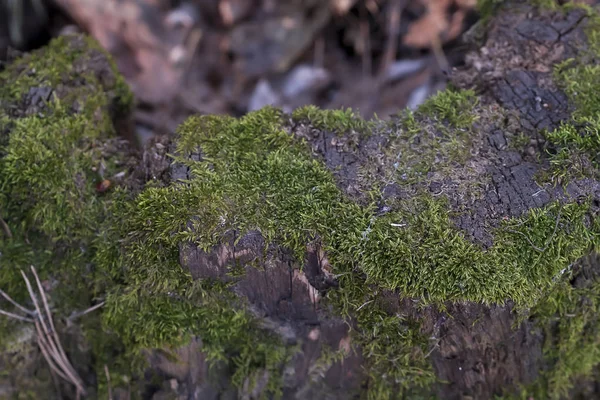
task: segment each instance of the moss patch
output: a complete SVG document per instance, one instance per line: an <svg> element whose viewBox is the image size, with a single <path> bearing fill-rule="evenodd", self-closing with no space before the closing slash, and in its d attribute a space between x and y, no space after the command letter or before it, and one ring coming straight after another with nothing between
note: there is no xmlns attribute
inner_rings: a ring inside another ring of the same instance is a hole
<svg viewBox="0 0 600 400"><path fill-rule="evenodd" d="M557 129L545 135L551 146L552 177L561 181L583 177L597 177L597 170L600 165L598 155L600 151L600 105L597 94L600 89L600 67L593 62L600 57L600 47L597 42L600 37L600 15L591 7L579 6L586 10L588 19L586 29L589 47L587 51L581 53L577 59L570 59L555 66L554 74L555 80L568 96L575 106L571 121L565 122ZM565 10L575 7L570 4Z"/></svg>
<svg viewBox="0 0 600 400"><path fill-rule="evenodd" d="M94 239L102 232L102 224L109 216L107 208L113 200L112 192L101 195L95 185L102 179L101 172L110 177L121 170L122 152L118 147L111 116L125 115L131 107L131 92L99 46L88 39L63 37L53 41L45 48L15 61L0 73L0 215L11 233L0 238L0 287L18 301L27 304L27 293L19 272L34 264L42 278L55 288L49 293L56 318L90 307L102 293L91 290L96 275L91 261L95 250ZM2 317L0 321L0 337L7 338L22 326ZM0 340L0 347L10 346L10 340ZM92 60L98 61L91 68L84 67Z"/></svg>
<svg viewBox="0 0 600 400"><path fill-rule="evenodd" d="M312 105L308 105L294 110L292 114L292 118L297 121L301 121L310 122L315 128L337 132L341 134L353 131L368 135L373 123L365 120L356 114L350 108L346 109L332 110L324 110Z"/></svg>
<svg viewBox="0 0 600 400"><path fill-rule="evenodd" d="M363 240L374 209L361 207L345 198L337 187L330 172L319 162L313 159L302 145L293 141L283 128L283 115L275 109L265 109L238 120L213 117L193 117L180 127L179 153L184 154L201 151L204 160L191 162L186 156L179 160L190 167L194 177L187 185L201 198L210 201L210 208L202 201L194 202L189 217L201 215L197 224L205 229L193 229L185 238L207 248L218 242L220 236L231 228L242 231L259 230L264 237L292 250L301 266L307 243L320 237L336 266L336 273L347 274L340 291L331 294L333 303L352 316L368 287L361 273L352 272L352 264L365 261ZM376 303L367 307L359 320L354 339L358 343L365 346L363 350L368 360L368 370L371 377L370 394L372 398L383 398L398 389L408 390L413 387L428 387L433 381L433 375L424 357L424 342L415 328L398 316L391 316L382 311L375 312ZM182 218L179 223L186 223L187 218ZM351 282L353 286L346 288L346 284Z"/></svg>
<svg viewBox="0 0 600 400"><path fill-rule="evenodd" d="M114 219L123 221L116 236L107 241L115 246L101 248L95 260L100 272L105 276L112 277L102 321L103 328L119 337L130 359L136 362L135 367L144 367L144 353L146 349L175 347L186 343L193 334L202 338L203 350L211 362L223 361L228 363L233 375L232 382L240 387L249 379L251 389L261 374L266 370L270 378L264 394L279 395L281 390L281 368L293 353L293 349L283 347L277 338L260 329L253 317L243 309L243 305L223 284L205 281L194 281L179 265L178 243L184 238L189 238L191 232L184 228L190 220L206 215L201 210L210 200L203 198L195 188L180 187L148 188L125 207L115 211ZM117 241L124 236L130 236L120 247ZM104 343L98 343L100 353Z"/></svg>
<svg viewBox="0 0 600 400"><path fill-rule="evenodd" d="M594 255L583 259L571 268L565 270L560 282L532 309L531 316L544 331L545 340L544 347L544 354L548 367L542 371L539 378L532 384L522 388L520 392L509 398L541 398L556 399L573 397L576 393L583 398L594 397L592 393L586 394L586 383L597 378L597 367L600 362L600 318L600 285L598 273L598 256Z"/></svg>
<svg viewBox="0 0 600 400"><path fill-rule="evenodd" d="M0 121L10 134L3 137L0 164L1 192L17 194L0 198L0 213L11 228L14 238L1 241L0 254L7 273L0 276L0 286L23 300L18 270L32 263L44 274L65 283L55 292L63 315L101 295L107 302L101 314L84 322L86 335L93 345L99 368L107 363L115 375L131 373L130 360L140 361L145 349L178 346L195 334L202 338L204 350L212 361L227 361L238 387L267 373L270 377L263 395L281 395L283 367L296 352L259 327L258 322L223 282L195 281L179 266L179 243L192 242L208 251L230 232L260 231L267 243L291 249L296 267L301 269L308 243L321 241L341 287L328 292L327 302L351 323L353 342L359 345L366 360L368 397L376 399L427 394L435 378L427 360L427 344L414 320L387 312L380 295L385 292L427 305L455 301L502 303L510 299L522 310L533 306L554 287L563 269L598 245L599 222L589 218L590 203L552 204L506 222L495 230L494 245L486 251L469 241L453 226L447 200L416 190L413 197L389 202L390 212L379 212L380 186L373 185L366 204L356 204L339 189L331 172L285 129L286 116L270 107L238 119L212 116L192 117L179 127L175 161L188 167L192 178L164 187L147 187L139 194L120 187L101 196L95 189L98 164L106 164L110 173L118 172L118 163L105 153L114 128L104 113L111 104L97 78L89 77L75 97L51 97L38 112L13 120L2 114ZM439 166L449 166L466 156L470 147L468 133L475 121L473 92L445 91L430 100L414 114L406 114L401 140L391 152L402 153L398 166L417 172L413 179L420 180L430 171L415 168L421 158L431 155ZM51 65L43 65L33 74L9 68L0 74L0 83L19 82L0 96L3 102L21 101L29 92L24 86L57 85L67 79ZM295 112L292 118L339 133L368 129L374 121L366 122L347 111L327 112L308 107ZM430 121L431 131L419 131L421 120ZM119 94L117 81L107 90L117 92L116 99L128 98ZM78 72L65 62L69 80ZM427 154L415 153L420 146L431 150ZM104 385L104 373L99 373L100 386ZM565 385L556 377L558 391ZM571 346L558 352L570 353Z"/></svg>
<svg viewBox="0 0 600 400"><path fill-rule="evenodd" d="M318 238L324 245L340 281L340 290L330 294L334 303L349 316L356 317L356 310L365 309L369 317L357 323L357 342L377 348L393 348L386 338L398 334L400 348L413 341L396 332L394 335L373 335L372 332L389 329L393 318L396 327L405 325L399 317L381 315L374 303L379 289L395 289L400 296L421 299L426 303L441 303L453 299L499 304L510 298L520 307L532 306L554 284L554 279L564 266L585 254L597 240L598 228L587 221L588 204L556 204L507 222L496 234L497 245L485 251L468 241L451 225L445 201L422 194L394 206L395 211L379 216L376 213L376 205L360 206L347 199L336 186L330 171L310 157L304 147L293 141L283 128L283 116L276 109L265 109L238 120L217 117L192 117L180 129L179 152L184 156L178 160L191 168L194 178L186 184L199 198L186 205L191 212L189 216L199 215L197 227L180 234L207 249L231 228L243 232L258 230L269 240L291 249L301 264L306 244ZM419 365L419 357L391 366L386 357L373 350L368 362L374 372L380 368L391 371L378 391L397 390L399 381L418 382L419 375L426 380L432 377L424 371L405 378L412 365ZM166 203L155 207L151 213L172 212ZM202 161L190 161L186 154L202 153ZM181 227L189 219L170 216Z"/></svg>
<svg viewBox="0 0 600 400"><path fill-rule="evenodd" d="M419 108L418 113L429 115L436 118L441 121L449 123L453 127L461 129L470 127L478 117L472 111L479 101L472 90L458 90L448 89L442 91L426 100Z"/></svg>
<svg viewBox="0 0 600 400"><path fill-rule="evenodd" d="M434 180L440 180L460 169L462 178L472 173L467 165L474 143L480 140L475 123L481 110L473 91L448 89L430 98L417 111L402 110L391 121L378 124L372 120L373 136L379 139L376 150L372 149L372 144L367 144L368 149L362 148L361 157L365 160L360 162L357 181L365 198L381 198L381 193L376 192L385 190L386 186L397 185L414 195L416 187L426 187ZM470 179L470 186L476 186L475 179Z"/></svg>

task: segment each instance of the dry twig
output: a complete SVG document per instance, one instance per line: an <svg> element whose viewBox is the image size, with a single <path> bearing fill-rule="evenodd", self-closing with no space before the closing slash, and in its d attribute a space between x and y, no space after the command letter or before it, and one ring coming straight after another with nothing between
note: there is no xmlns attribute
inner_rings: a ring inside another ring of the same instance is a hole
<svg viewBox="0 0 600 400"><path fill-rule="evenodd" d="M2 228L5 234L9 239L12 238L12 233L7 223L0 217L0 225Z"/></svg>
<svg viewBox="0 0 600 400"><path fill-rule="evenodd" d="M34 324L36 331L36 340L43 356L47 362L52 372L64 380L75 386L77 399L87 394L82 379L70 362L62 345L53 321L53 319L46 295L36 270L32 265L31 269L41 300L40 302L28 277L22 270L21 273L27 287L28 293L36 310L30 310L19 304L10 297L4 291L0 290L0 295L28 317L5 311L0 309L0 315L4 315L10 318ZM102 306L105 303L101 303L78 314L77 317L84 315Z"/></svg>
<svg viewBox="0 0 600 400"><path fill-rule="evenodd" d="M110 378L109 370L107 365L105 363L104 368L104 369L107 381L108 391L108 400L113 400L112 390Z"/></svg>

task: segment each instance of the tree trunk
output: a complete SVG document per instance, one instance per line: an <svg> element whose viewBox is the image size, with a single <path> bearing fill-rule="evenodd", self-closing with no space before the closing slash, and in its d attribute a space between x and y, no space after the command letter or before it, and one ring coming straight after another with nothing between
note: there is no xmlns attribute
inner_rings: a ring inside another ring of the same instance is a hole
<svg viewBox="0 0 600 400"><path fill-rule="evenodd" d="M326 111L307 106L289 115L267 108L239 119L210 116L189 118L175 137L157 141L138 155L116 134L125 131L132 98L108 57L94 42L78 36L59 38L45 48L13 61L0 72L0 289L27 308L34 307L20 272L36 266L67 355L92 398L277 398L294 399L403 398L482 399L497 395L538 398L597 397L600 287L595 255L600 229L597 213L600 199L597 87L599 74L595 42L599 18L595 11L571 6L552 11L511 2L470 33L473 47L464 66L450 72L453 87L429 100L415 113L403 111L389 121L364 121L349 111ZM0 321L0 368L0 393L62 398L75 397L75 388L46 365L31 324L6 317ZM0 301L0 310L20 314L8 301ZM80 312L102 302L103 306L87 313Z"/></svg>

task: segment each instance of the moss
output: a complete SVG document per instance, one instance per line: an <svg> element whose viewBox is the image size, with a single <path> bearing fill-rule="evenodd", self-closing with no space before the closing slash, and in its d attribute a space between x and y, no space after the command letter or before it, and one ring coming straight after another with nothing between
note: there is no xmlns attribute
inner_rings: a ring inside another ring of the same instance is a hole
<svg viewBox="0 0 600 400"><path fill-rule="evenodd" d="M309 122L316 128L336 132L339 134L346 133L350 131L354 131L365 134L369 133L369 129L372 124L354 113L350 108L346 109L332 110L324 110L312 105L308 105L294 110L291 117L298 122Z"/></svg>
<svg viewBox="0 0 600 400"><path fill-rule="evenodd" d="M416 186L427 186L434 181L441 181L450 174L460 173L463 182L468 181L470 188L464 188L475 196L481 195L480 183L474 184L480 178L467 162L472 158L471 152L482 139L475 123L480 115L496 116L499 112L490 108L479 105L472 91L460 91L449 89L431 98L416 111L402 110L382 128L379 124L373 128L374 136L380 141L379 150L370 150L372 144L368 143L360 157L368 159L360 163L358 181L363 193L371 193L370 197L381 197L381 193L374 193L394 184L402 187L412 194Z"/></svg>
<svg viewBox="0 0 600 400"><path fill-rule="evenodd" d="M575 204L566 205L562 209L557 205L531 212L522 218L512 221L497 230L494 247L484 251L464 238L451 224L444 203L427 197L421 197L414 201L403 202L399 211L388 214L372 225L368 238L365 242L363 268L370 281L384 283L385 288L398 289L407 296L421 298L427 301L464 300L487 303L500 303L509 298L519 305L532 305L543 291L552 286L552 279L564 266L567 260L573 261L584 254L597 239L597 232L584 222L588 207Z"/></svg>
<svg viewBox="0 0 600 400"><path fill-rule="evenodd" d="M302 267L307 244L317 240L323 244L341 287L328 293L327 301L353 323L352 338L361 348L366 361L368 397L375 399L427 394L435 378L427 359L427 340L422 337L417 322L389 312L381 299L384 292L430 305L459 300L499 304L511 299L521 310L535 305L555 284L561 270L598 245L599 223L588 219L589 203L554 204L506 222L495 231L495 245L485 251L469 241L452 225L446 200L417 192L413 198L390 203L391 212L378 214L379 187L373 186L369 203L356 204L339 189L330 170L284 129L286 118L280 111L269 107L239 119L211 116L192 117L179 127L175 161L189 167L191 178L165 187L147 187L138 194L119 188L100 197L93 186L98 177L93 167L106 160L101 150L113 133L109 118L96 116L108 107L109 101L92 76L77 97L86 98L79 113L70 112L75 98L50 100L41 116L27 116L10 123L10 135L0 154L2 192L16 195L0 197L0 211L13 230L14 239L1 241L0 255L13 272L1 276L0 286L18 290L18 269L30 263L44 266L41 272L74 284L56 297L67 300L63 314L76 304L91 304L93 296L103 296L107 302L100 315L86 321L86 335L93 344L99 368L110 363L114 374L131 374L132 359L138 367L146 349L177 347L193 336L200 336L209 360L228 363L238 387L258 378L267 370L270 379L263 395L281 395L283 367L296 350L264 331L246 310L243 300L235 296L224 283L194 280L179 264L179 243L191 242L208 251L231 231L259 230L267 241L291 250L297 268ZM448 91L438 94L415 113L406 113L405 129L393 136L388 151L401 153L407 170L429 154L448 167L470 149L467 135L475 122L473 92ZM292 118L339 133L368 129L375 121L364 121L347 111L327 112L309 106L296 111ZM54 85L66 78L47 64L51 72L37 71L35 83L27 73L8 69L0 74L1 84L17 73L16 85ZM2 101L16 101L27 89L3 91ZM410 141L419 135L428 154L417 153ZM431 131L417 129L422 120L430 122ZM97 374L104 386L104 373Z"/></svg>
<svg viewBox="0 0 600 400"><path fill-rule="evenodd" d="M4 238L0 244L0 255L4 271L0 278L0 286L21 302L27 298L18 271L33 263L43 276L58 280L59 286L51 296L58 306L57 316L90 306L95 295L107 301L101 315L91 316L83 322L84 332L95 353L101 395L105 389L103 366L108 364L114 377L113 384L129 384L133 375L143 367L145 349L177 346L193 335L201 335L208 358L214 361L230 359L234 382L239 386L267 371L271 377L265 392L277 395L281 389L281 367L292 351L279 345L277 339L267 340L254 320L229 292L218 286L195 282L179 267L177 243L186 236L185 225L191 218L206 215L200 209L211 202L191 187L186 193L175 187L163 189L149 188L137 197L119 187L101 195L95 190L102 164L108 177L113 175L118 164L108 157L107 145L114 134L111 118L128 112L131 96L120 77L101 83L93 73L85 75L75 65L85 62L98 48L89 41L74 42L61 38L52 42L44 52L33 53L17 61L0 74L0 81L5 89L0 94L3 105L19 101L30 93L29 88L71 86L64 95L51 97L41 108L39 113L10 121L3 116L3 125L9 132L1 150L0 169L1 193L12 193L0 198L0 214L11 228L13 239ZM15 327L14 322L1 319L3 332L8 333Z"/></svg>
<svg viewBox="0 0 600 400"><path fill-rule="evenodd" d="M215 362L219 361L228 362L233 373L233 382L241 387L246 379L257 379L261 371L268 371L270 378L266 393L277 395L281 389L281 367L294 351L280 344L278 339L261 330L233 294L220 284L203 281L194 282L189 274L183 271L179 264L178 243L191 234L183 228L191 219L205 215L201 210L207 204L195 188L172 187L168 188L149 188L142 193L126 208L115 209L115 219L123 221L115 235L119 238L129 234L130 239L119 249L105 247L97 253L96 264L104 276L118 277L122 284L109 288L102 322L104 329L119 337L131 360L136 363L134 371L144 366L144 353L145 349L174 347L184 344L193 335L201 337L204 351L209 361Z"/></svg>
<svg viewBox="0 0 600 400"><path fill-rule="evenodd" d="M418 114L426 114L435 118L442 122L446 122L456 128L470 128L477 118L476 114L472 111L477 104L478 99L472 90L460 90L446 89L427 99L418 109Z"/></svg>
<svg viewBox="0 0 600 400"><path fill-rule="evenodd" d="M377 217L375 204L361 206L347 199L337 187L330 171L284 130L284 116L277 110L268 108L239 119L209 116L192 117L180 127L176 160L190 168L193 178L170 187L147 189L133 200L129 208L120 204L111 221L123 221L110 243L121 243L121 249L100 248L96 264L102 276L117 276L122 285L109 291L103 320L105 328L121 337L128 351L135 353L149 347L180 345L190 335L201 335L210 358L219 359L232 354L236 362L232 367L239 385L241 377L267 369L272 371L269 390L276 392L278 367L293 353L275 342L265 345L249 317L225 288L194 289L196 284L178 265L178 243L190 241L208 250L233 228L241 233L258 229L269 243L273 242L292 250L300 267L307 243L320 238L340 279L340 290L331 293L330 301L342 312L358 322L353 334L355 343L362 345L367 361L371 398L383 398L400 390L406 394L431 384L434 378L424 356L427 345L412 322L384 312L376 297L384 289L396 291L399 296L422 299L424 304L463 300L491 303L512 299L519 307L531 306L554 284L553 280L564 266L580 257L596 242L598 230L586 223L588 204L554 205L531 213L498 229L495 246L485 251L466 240L450 223L448 209L443 200L421 195L394 205L394 212ZM191 153L202 153L202 159L196 162L187 156Z"/></svg>
<svg viewBox="0 0 600 400"><path fill-rule="evenodd" d="M177 224L163 234L179 229L193 216L199 215L198 224L205 228L181 233L182 239L191 240L206 248L218 242L221 235L230 228L242 231L259 230L266 238L293 250L300 265L306 244L318 237L322 241L340 280L340 288L333 301L346 314L355 316L356 310L376 297L365 296L365 291L396 290L399 296L422 299L427 303L440 303L448 300L499 303L511 298L520 307L532 306L554 283L553 279L564 266L586 253L597 240L598 229L587 224L588 204L555 205L533 211L519 219L509 221L496 233L496 245L485 251L468 241L450 223L448 209L443 200L421 195L393 206L395 211L378 217L375 213L375 204L361 207L346 198L338 189L330 172L321 164L310 157L303 147L293 142L283 128L283 116L275 109L263 109L239 120L215 117L193 117L180 127L179 151L182 156L179 161L189 166L194 177L180 193L195 193L193 202L171 206L165 203L153 208L147 216L165 213ZM405 355L406 348L415 348L414 341L396 333L388 335L371 335L379 330L403 325L400 317L388 316L396 325L368 306L364 306L375 319L359 320L357 341L374 348L387 348ZM373 350L368 362L375 372L379 366L390 372L381 393L391 390L401 381L418 382L417 375L404 376L414 363L419 364L419 357L394 366L385 361L386 357ZM202 161L191 161L184 155L199 152L204 155ZM398 334L398 347L382 342ZM187 217L178 217L174 210L183 208L190 213ZM160 223L151 228L163 232Z"/></svg>
<svg viewBox="0 0 600 400"><path fill-rule="evenodd" d="M30 88L49 87L78 80L78 87L66 97L59 98L56 94L48 99L36 114L13 119L5 127L4 142L0 152L0 192L11 196L0 196L0 214L12 231L13 238L1 242L4 265L12 265L14 273L4 273L0 279L1 287L15 290L21 283L17 267L35 264L44 273L52 269L61 270L51 252L62 252L68 246L79 242L84 249L96 230L97 224L103 217L103 206L94 188L99 176L93 169L110 158L102 155L102 141L115 134L108 113L109 102L95 75L73 70L72 64L85 53L85 47L71 46L62 38L52 41L47 50L31 54L13 63L0 73L0 101L4 104L21 101L21 97L27 96ZM72 112L75 101L80 112Z"/></svg>
<svg viewBox="0 0 600 400"><path fill-rule="evenodd" d="M530 136L522 132L521 132L514 136L513 136L509 142L511 148L521 152L525 151L527 146L530 144L530 140L531 140Z"/></svg>
<svg viewBox="0 0 600 400"><path fill-rule="evenodd" d="M361 274L353 273L351 264L344 264L336 260L339 270L336 271L339 277L340 290L329 292L328 299L344 317L356 322L350 333L355 347L360 348L365 359L364 370L366 374L367 399L419 398L428 398L436 379L431 366L426 357L429 345L425 336L421 333L419 323L399 314L391 314L385 310L387 305L382 302L383 291L375 285L366 284Z"/></svg>
<svg viewBox="0 0 600 400"><path fill-rule="evenodd" d="M577 387L577 383L585 383L588 378L596 379L597 367L600 363L600 295L600 283L598 279L598 256L591 256L583 259L572 268L566 269L557 286L542 299L531 312L531 317L544 331L544 358L547 365L535 382L523 388L514 398L541 398L556 399L574 397L574 390L584 392L584 385ZM584 276L583 284L574 285L570 282L581 281Z"/></svg>
<svg viewBox="0 0 600 400"><path fill-rule="evenodd" d="M93 57L103 65L107 55L90 39L62 37L54 40L45 48L26 55L6 67L0 74L0 215L10 230L11 237L0 237L0 287L18 301L27 304L28 297L20 273L31 265L35 266L43 279L58 284L50 293L55 318L61 318L77 310L83 310L97 301L94 297L102 294L92 290L96 276L91 262L94 252L94 241L107 217L107 206L114 200L112 192L100 197L95 186L101 178L98 171L105 165L105 175L111 176L118 171L113 151L115 130L110 116L125 115L131 106L131 94L113 64L103 71L88 69L83 65ZM3 317L0 321L0 349L10 345L8 338L23 326ZM26 111L20 104L30 104Z"/></svg>
<svg viewBox="0 0 600 400"><path fill-rule="evenodd" d="M597 94L600 87L600 68L591 60L597 60L600 56L600 47L597 42L600 37L600 15L593 8L582 5L569 5L562 8L566 11L576 7L586 10L588 18L586 28L586 33L588 41L588 49L579 53L578 57L574 59L569 59L555 66L554 73L554 79L565 92L574 105L574 110L571 120L563 122L558 129L546 133L546 137L551 147L550 159L552 166L551 177L556 181L562 181L587 176L594 176L600 162L598 155L600 151L600 105Z"/></svg>
<svg viewBox="0 0 600 400"><path fill-rule="evenodd" d="M199 215L199 222L205 229L192 229L184 238L207 248L219 241L219 236L230 228L242 231L259 230L268 241L273 241L292 250L301 265L307 244L319 236L340 269L347 263L346 257L355 257L373 212L372 208L363 208L346 199L336 186L331 173L319 162L311 158L303 146L293 142L283 128L283 115L275 109L265 109L238 120L214 117L193 117L180 127L179 153L183 155L202 150L203 161L191 161L184 156L178 160L190 166L194 178L186 184L197 197L183 208L190 214L181 219L170 214L170 219L184 225L192 216ZM373 377L380 371L386 371L387 377L372 384L371 393L375 398L391 391L398 384L406 388L432 381L432 373L424 358L421 344L416 344L417 329L410 328L399 317L386 315L382 310L376 314L370 306L367 316L376 316L375 320L364 319L359 321L355 341L368 346L367 358L371 361ZM353 310L354 295L343 287L335 302L341 309ZM163 211L165 206L154 207L150 215ZM366 290L364 278L355 283ZM390 362L386 357L393 353L397 358ZM162 212L172 213L170 209Z"/></svg>

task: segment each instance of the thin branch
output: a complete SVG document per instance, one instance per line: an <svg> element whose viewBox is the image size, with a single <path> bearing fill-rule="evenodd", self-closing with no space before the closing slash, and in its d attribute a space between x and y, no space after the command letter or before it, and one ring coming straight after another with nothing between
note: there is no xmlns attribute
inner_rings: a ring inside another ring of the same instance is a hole
<svg viewBox="0 0 600 400"><path fill-rule="evenodd" d="M9 239L13 237L12 233L8 225L4 220L4 219L0 217L0 226L2 226L2 228L5 234Z"/></svg>
<svg viewBox="0 0 600 400"><path fill-rule="evenodd" d="M0 315L4 315L8 317L26 322L34 323L36 331L37 342L40 349L52 372L61 378L75 386L77 399L86 394L83 382L69 360L61 344L59 336L54 324L52 315L45 292L38 275L35 267L31 266L31 270L35 278L45 313L42 312L40 304L31 284L25 273L21 270L21 274L25 282L30 297L35 307L35 311L30 310L20 305L4 292L0 289L0 295L24 313L34 316L34 318L25 317L6 311L0 309ZM105 304L103 302L84 311L79 315L83 315L96 309Z"/></svg>
<svg viewBox="0 0 600 400"><path fill-rule="evenodd" d="M21 271L22 276L26 284L30 297L32 300L34 304L37 313L39 317L39 320L43 329L43 333L49 334L49 330L44 320L43 315L39 306L37 298L33 290L31 283L23 271ZM52 341L49 342L52 344Z"/></svg>
<svg viewBox="0 0 600 400"><path fill-rule="evenodd" d="M553 239L557 231L558 226L560 221L562 212L562 208L560 208L558 213L553 232L550 237L546 240L544 248L540 248L535 245L525 233L518 231L510 229L507 229L508 232L519 234L523 236L533 248L539 252L544 252L548 247L550 243Z"/></svg>
<svg viewBox="0 0 600 400"><path fill-rule="evenodd" d="M544 247L544 249L537 247L525 233L518 231L510 229L507 229L508 232L518 234L524 237L530 245L533 248L537 251L539 252L543 252L545 249Z"/></svg>
<svg viewBox="0 0 600 400"><path fill-rule="evenodd" d="M54 329L54 325L44 292L34 267L30 266L35 277L42 299L49 323L51 324L52 334L46 322L35 293L29 280L23 271L20 271L25 282L31 299L34 305L39 318L36 322L36 326L38 333L38 342L43 353L45 352L48 356L47 360L52 360L49 364L61 377L75 386L78 393L86 394L83 384L74 368L70 364L58 339L57 333Z"/></svg>
<svg viewBox="0 0 600 400"><path fill-rule="evenodd" d="M432 48L434 56L437 62L440 69L445 73L449 73L450 65L444 53L442 43L440 39L439 35L434 38L432 42Z"/></svg>
<svg viewBox="0 0 600 400"><path fill-rule="evenodd" d="M51 344L55 344L53 347L57 349L58 354L56 354L58 360L60 360L64 372L71 378L71 382L77 387L78 392L85 394L85 390L82 383L75 370L70 363L63 348L54 325L52 316L43 287L34 266L30 266L36 281L48 319L53 337L54 337L54 343L50 340ZM42 317L41 320L44 327L43 318ZM50 332L46 333L50 335Z"/></svg>
<svg viewBox="0 0 600 400"><path fill-rule="evenodd" d="M391 4L388 16L389 16L387 27L387 39L383 59L379 69L378 80L381 85L387 70L396 57L396 53L400 31L400 22L402 11L404 1L398 0L394 0Z"/></svg>
<svg viewBox="0 0 600 400"><path fill-rule="evenodd" d="M52 315L49 308L45 294L45 292L42 286L36 271L32 265L31 269L34 275L42 300L46 312L46 316L48 320L52 334L53 334L59 352L65 359L67 358L59 339L54 325Z"/></svg>
<svg viewBox="0 0 600 400"><path fill-rule="evenodd" d="M373 302L375 300L373 299L368 301L367 301L357 308L356 311L358 311L367 305Z"/></svg>
<svg viewBox="0 0 600 400"><path fill-rule="evenodd" d="M112 389L111 385L110 376L108 368L108 367L105 363L104 368L105 374L107 379L108 395L108 400L113 400Z"/></svg>
<svg viewBox="0 0 600 400"><path fill-rule="evenodd" d="M9 296L4 291L0 290L0 295L2 296L8 301L16 307L25 313L34 316L37 314L35 312L24 307L19 304L15 301Z"/></svg>
<svg viewBox="0 0 600 400"><path fill-rule="evenodd" d="M49 345L44 336L39 322L36 322L35 327L36 325L36 329L38 336L38 345L51 370L55 372L59 377L66 381L70 381L69 379L61 370L56 364L55 358L52 356L50 348L49 350Z"/></svg>
<svg viewBox="0 0 600 400"><path fill-rule="evenodd" d="M30 322L31 323L36 322L32 319L27 317L23 317L16 314L11 313L0 309L0 314L8 317L26 322Z"/></svg>
<svg viewBox="0 0 600 400"><path fill-rule="evenodd" d="M103 301L83 311L74 313L68 318L68 322L72 322L76 319L93 311L102 307L105 303L105 301Z"/></svg>
<svg viewBox="0 0 600 400"><path fill-rule="evenodd" d="M360 14L359 29L361 38L362 50L362 72L364 76L370 76L372 68L371 63L371 47L369 31L370 29L368 20L364 14L364 9L360 8Z"/></svg>

